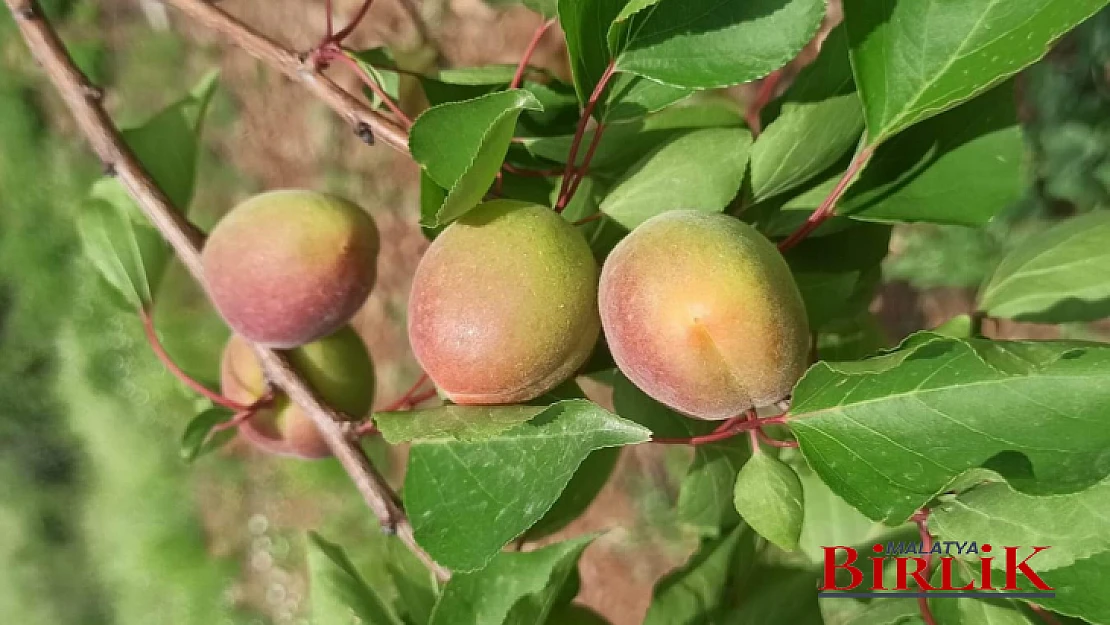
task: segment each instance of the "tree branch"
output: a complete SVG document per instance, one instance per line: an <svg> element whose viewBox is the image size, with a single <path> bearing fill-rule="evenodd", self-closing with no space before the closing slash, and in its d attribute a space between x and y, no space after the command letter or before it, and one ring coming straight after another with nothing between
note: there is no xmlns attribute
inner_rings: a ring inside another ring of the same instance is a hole
<svg viewBox="0 0 1110 625"><path fill-rule="evenodd" d="M200 0L166 0L166 2L207 28L217 32L231 43L292 80L301 83L317 97L351 124L360 137L366 137L369 133L403 154L408 155L408 133L396 123L371 109L363 102L337 85L314 67L310 59L297 54L254 30L213 4ZM16 0L6 0L11 4Z"/></svg>
<svg viewBox="0 0 1110 625"><path fill-rule="evenodd" d="M100 104L101 92L76 68L64 46L33 0L4 0L10 9L31 53L43 68L93 149L110 172L114 172L140 208L171 246L186 268L201 285L205 285L200 254L202 239L201 233L179 214L126 146L119 132ZM322 403L281 354L255 346L255 351L270 380L308 415L353 481L368 506L386 530L393 532L424 561L439 579L447 579L449 572L434 562L415 542L412 528L400 506L398 499L383 477L371 464L358 442L350 437L339 415ZM246 44L267 54L274 53L266 39L260 43L250 31ZM192 7L206 16L216 10L197 2L181 1L174 4ZM305 82L313 88L334 95L327 83L313 79ZM279 51L274 57L276 62L288 63Z"/></svg>

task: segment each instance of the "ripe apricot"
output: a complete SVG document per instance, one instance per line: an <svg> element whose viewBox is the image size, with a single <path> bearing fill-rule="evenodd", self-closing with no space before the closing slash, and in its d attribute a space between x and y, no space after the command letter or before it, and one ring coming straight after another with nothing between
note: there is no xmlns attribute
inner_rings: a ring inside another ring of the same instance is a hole
<svg viewBox="0 0 1110 625"><path fill-rule="evenodd" d="M288 352L289 361L327 404L341 414L354 420L360 419L370 410L374 395L375 377L371 359L363 341L349 325L333 334ZM271 405L261 410L240 427L240 433L252 444L269 452L309 459L331 456L328 446L309 417L283 395L278 395ZM225 396L240 403L251 404L264 395L266 388L264 373L253 351L243 338L233 335L225 348L221 363L221 388Z"/></svg>
<svg viewBox="0 0 1110 625"><path fill-rule="evenodd" d="M302 190L277 190L257 195L240 204L217 224L204 246L202 260L211 299L225 321L237 333L254 342L281 349L299 346L330 334L346 324L365 301L375 281L379 234L371 218L357 205L332 195Z"/></svg>
<svg viewBox="0 0 1110 625"><path fill-rule="evenodd" d="M600 278L599 307L606 339L618 368L646 394L680 412L703 419L726 419L785 398L807 366L810 340L804 305L789 268L775 246L752 227L729 216L688 211L671 211L648 220L623 239L606 259Z"/></svg>
<svg viewBox="0 0 1110 625"><path fill-rule="evenodd" d="M599 336L600 324L596 305L598 266L584 238L571 224L547 207L498 199L474 209L445 229L427 250L416 271L409 303L408 335L417 360L446 397L459 404L508 404L534 399L567 379L586 361Z"/></svg>

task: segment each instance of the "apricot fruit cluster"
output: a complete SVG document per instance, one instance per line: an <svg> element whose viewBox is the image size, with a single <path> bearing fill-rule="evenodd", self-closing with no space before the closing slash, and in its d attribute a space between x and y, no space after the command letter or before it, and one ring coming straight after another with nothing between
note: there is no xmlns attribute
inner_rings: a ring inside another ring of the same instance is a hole
<svg viewBox="0 0 1110 625"><path fill-rule="evenodd" d="M369 412L374 399L375 376L371 358L362 339L349 325L333 334L289 351L287 355L291 363L324 402L347 418L358 421ZM283 395L279 395L238 427L246 441L267 452L307 459L325 458L331 455L327 444L309 417ZM233 336L226 345L221 362L221 391L227 398L249 406L264 396L267 388L263 370L251 347L242 337Z"/></svg>
<svg viewBox="0 0 1110 625"><path fill-rule="evenodd" d="M729 418L787 397L807 365L810 341L804 304L786 262L772 243L750 226L730 216L676 210L650 219L625 237L608 256L600 273L586 241L572 225L549 208L509 200L485 203L444 230L427 251L416 272L409 304L409 335L415 357L445 397L459 404L507 404L533 400L572 376L585 362L598 341L599 320L615 363L631 381L656 400L691 417L714 420Z"/></svg>
<svg viewBox="0 0 1110 625"><path fill-rule="evenodd" d="M277 190L256 195L235 207L211 232L201 255L211 301L231 328L246 339L271 348L286 349L303 345L332 333L344 326L364 303L374 283L380 242L376 225L359 206L336 196L306 190Z"/></svg>

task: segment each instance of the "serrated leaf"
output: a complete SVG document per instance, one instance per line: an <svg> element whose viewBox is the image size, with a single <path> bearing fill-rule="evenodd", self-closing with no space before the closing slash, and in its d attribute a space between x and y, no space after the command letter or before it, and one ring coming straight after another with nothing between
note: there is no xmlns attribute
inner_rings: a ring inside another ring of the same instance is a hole
<svg viewBox="0 0 1110 625"><path fill-rule="evenodd" d="M855 90L848 54L846 34L843 27L838 27L829 34L817 59L801 73L783 98L781 113L756 140L752 150L751 178L753 195L757 201L788 191L809 181L834 164L856 144L864 128L862 105Z"/></svg>
<svg viewBox="0 0 1110 625"><path fill-rule="evenodd" d="M418 541L438 562L454 570L478 570L505 545L528 529L552 507L585 457L597 449L639 443L650 439L649 430L618 417L585 400L566 400L553 405L531 420L479 441L461 441L451 436L422 440L411 447L403 497Z"/></svg>
<svg viewBox="0 0 1110 625"><path fill-rule="evenodd" d="M1029 465L1031 475L1021 476L1021 489L1040 494L1066 492L1088 487L1103 479L1110 470L1106 449L1110 446L1110 383L1110 347L1074 342L1020 342L954 339L920 332L891 352L859 362L841 363L818 362L795 387L788 421L810 465L834 491L870 518L899 524L968 471L1016 455ZM1046 428L1056 435L1046 439Z"/></svg>
<svg viewBox="0 0 1110 625"><path fill-rule="evenodd" d="M869 0L844 0L844 9L856 78L865 106L869 140L873 145L918 122L975 96L1041 58L1055 40L1106 5L1106 0L965 0L957 2L940 2L933 0L902 0L879 3Z"/></svg>
<svg viewBox="0 0 1110 625"><path fill-rule="evenodd" d="M782 549L792 551L798 548L804 515L803 493L801 481L791 467L765 452L755 453L742 467L736 481L734 495L734 504L741 517L759 534Z"/></svg>
<svg viewBox="0 0 1110 625"><path fill-rule="evenodd" d="M693 446L693 457L680 486L677 508L679 520L703 537L715 538L737 525L739 519L732 501L736 477L749 455L749 448L742 436L717 443ZM613 403L617 413L650 429L656 437L683 438L707 434L716 427L717 423L688 418L653 400L618 371L613 378Z"/></svg>
<svg viewBox="0 0 1110 625"><path fill-rule="evenodd" d="M691 95L692 90L659 83L633 74L619 73L612 81L603 101L598 108L598 118L605 123L614 123L636 119L658 111Z"/></svg>
<svg viewBox="0 0 1110 625"><path fill-rule="evenodd" d="M527 421L546 410L547 406L512 405L506 406L479 406L445 405L428 409L409 411L385 412L374 414L374 420L386 441L392 444L441 440L451 438L462 441L478 441L496 436L511 427Z"/></svg>
<svg viewBox="0 0 1110 625"><path fill-rule="evenodd" d="M730 599L725 592L731 581L743 577L753 564L755 549L751 531L741 524L721 538L703 541L699 549L682 568L669 574L657 583L653 592L653 598L643 625L694 625L706 622L720 606Z"/></svg>
<svg viewBox="0 0 1110 625"><path fill-rule="evenodd" d="M628 18L627 33L618 44L621 51L615 67L670 85L699 89L709 89L747 82L766 75L784 65L798 54L814 35L825 14L824 0L754 0L722 3L718 0L664 0Z"/></svg>
<svg viewBox="0 0 1110 625"><path fill-rule="evenodd" d="M214 427L230 420L233 416L232 411L221 407L215 407L204 411L195 416L186 426L183 433L179 453L186 462L191 462L200 456L215 450L227 443L235 436L235 430L227 430L211 435Z"/></svg>
<svg viewBox="0 0 1110 625"><path fill-rule="evenodd" d="M365 581L341 547L324 539L314 532L309 532L310 549L308 554L310 585L312 592L312 616L315 623L343 623L353 621L377 625L406 625Z"/></svg>
<svg viewBox="0 0 1110 625"><path fill-rule="evenodd" d="M456 572L444 588L442 596L433 613L430 625L531 625L543 622L557 603L563 583L573 575L582 552L593 539L592 535L554 544L531 552L507 552L498 554L483 569L472 572Z"/></svg>
<svg viewBox="0 0 1110 625"><path fill-rule="evenodd" d="M672 138L645 156L612 186L608 196L601 202L601 210L619 224L631 230L651 217L674 209L688 209L719 213L732 201L742 184L751 145L751 134L746 130L730 128L714 128L691 131Z"/></svg>
<svg viewBox="0 0 1110 625"><path fill-rule="evenodd" d="M980 292L978 309L991 316L1034 322L1053 323L1092 321L1110 316L1110 211L1096 211L1063 222L1017 247L1004 258Z"/></svg>
<svg viewBox="0 0 1110 625"><path fill-rule="evenodd" d="M522 110L540 110L541 106L534 96L526 91L518 89L495 93L462 102L454 102L432 107L417 118L411 130L409 143L410 153L437 186L449 190L443 202L433 216L422 215L422 225L432 227L449 223L478 204L494 180L508 151L518 116Z"/></svg>
<svg viewBox="0 0 1110 625"><path fill-rule="evenodd" d="M1050 549L1040 553L1030 561L1030 567L1039 572L1069 566L1082 559L1110 550L1110 478L1087 489L1072 493L1039 496L1020 493L1006 483L990 483L978 486L953 498L945 500L931 510L930 529L942 539L1017 546L1050 545ZM1021 551L1021 559L1032 553L1031 548ZM997 568L1003 568L1005 560L999 559L994 563Z"/></svg>

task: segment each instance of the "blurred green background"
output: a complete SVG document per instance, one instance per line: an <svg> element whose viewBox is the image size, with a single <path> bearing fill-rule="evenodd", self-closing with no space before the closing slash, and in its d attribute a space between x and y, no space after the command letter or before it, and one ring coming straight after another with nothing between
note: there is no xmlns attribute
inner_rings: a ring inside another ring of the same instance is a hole
<svg viewBox="0 0 1110 625"><path fill-rule="evenodd" d="M0 613L3 622L33 625L297 623L304 620L303 528L315 528L368 563L385 543L335 463L296 463L217 453L191 466L179 458L180 429L200 405L157 362L145 344L137 317L120 309L81 252L74 225L84 194L101 172L27 55L7 13L0 15L0 362ZM898 228L885 269L882 313L893 339L901 332L894 319L910 315L918 325L933 325L971 305L967 289L976 287L1000 256L1045 221L1092 209L1110 200L1110 15L1104 12L1071 36L1021 80L1022 111L1027 125L1032 183L1027 197L985 229L921 226ZM218 50L193 46L180 32L159 26L158 10L129 3L56 0L45 4L84 71L110 91L109 107L122 124L135 123L184 94L207 69L221 63ZM181 271L166 282L162 298L175 300L183 314L158 319L177 338L173 346L195 373L211 381L224 332ZM223 142L206 140L199 167L198 221L209 221L238 196L276 182L254 173L279 157L264 153L242 167ZM626 485L639 516L656 524L630 539L631 544L678 542L665 520L680 471L661 470ZM324 186L366 197L366 171L384 167L379 160L343 161L347 142L325 154L312 178ZM221 88L209 117L206 137L227 135L254 104ZM402 227L412 203L404 176L394 189L382 184L374 196ZM374 353L380 367L386 364L384 392L402 387L412 365L393 346ZM382 277L397 296L380 304L386 319L398 317L409 266L400 262L396 277ZM330 125L312 144L331 146ZM308 119L328 119L326 111L311 109ZM1079 337L1090 330L1076 326L1063 331ZM382 324L381 333L399 334L399 329ZM410 265L419 245L402 257Z"/></svg>

